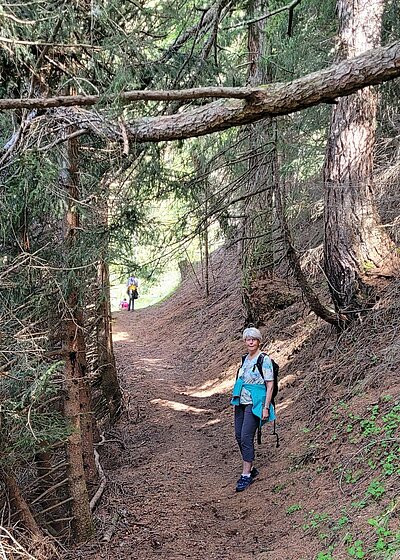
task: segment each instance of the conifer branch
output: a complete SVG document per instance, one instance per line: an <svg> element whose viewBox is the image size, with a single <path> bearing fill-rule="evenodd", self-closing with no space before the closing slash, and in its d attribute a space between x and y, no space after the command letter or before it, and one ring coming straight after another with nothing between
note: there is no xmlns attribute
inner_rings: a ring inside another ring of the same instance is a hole
<svg viewBox="0 0 400 560"><path fill-rule="evenodd" d="M294 0L289 4L287 5L272 11L268 13L253 19L244 21L234 25L224 28L227 29L234 29L242 27L263 21L267 19L284 11L288 10L290 15L294 9L302 0Z"/></svg>

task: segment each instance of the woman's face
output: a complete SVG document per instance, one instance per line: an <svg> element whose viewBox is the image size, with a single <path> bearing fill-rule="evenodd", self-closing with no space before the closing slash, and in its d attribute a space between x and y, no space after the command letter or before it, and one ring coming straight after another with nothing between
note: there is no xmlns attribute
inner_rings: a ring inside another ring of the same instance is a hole
<svg viewBox="0 0 400 560"><path fill-rule="evenodd" d="M247 348L250 353L252 353L258 350L260 345L260 340L253 338L249 337L245 339L245 343Z"/></svg>

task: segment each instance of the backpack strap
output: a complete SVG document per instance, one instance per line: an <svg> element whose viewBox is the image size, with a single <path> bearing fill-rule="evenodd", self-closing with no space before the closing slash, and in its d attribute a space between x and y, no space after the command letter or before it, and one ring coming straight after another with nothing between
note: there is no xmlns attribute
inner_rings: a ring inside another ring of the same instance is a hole
<svg viewBox="0 0 400 560"><path fill-rule="evenodd" d="M238 369L236 375L236 381L238 378L239 372L244 363L245 360L248 354L244 354L243 356L242 354L241 360L241 364Z"/></svg>
<svg viewBox="0 0 400 560"><path fill-rule="evenodd" d="M257 359L256 365L260 374L264 381L265 384L265 380L263 372L263 364L264 358L266 354L261 352Z"/></svg>
<svg viewBox="0 0 400 560"><path fill-rule="evenodd" d="M276 431L276 420L274 420L273 423L273 431L272 435L275 435L276 439L276 448L280 448L279 435Z"/></svg>

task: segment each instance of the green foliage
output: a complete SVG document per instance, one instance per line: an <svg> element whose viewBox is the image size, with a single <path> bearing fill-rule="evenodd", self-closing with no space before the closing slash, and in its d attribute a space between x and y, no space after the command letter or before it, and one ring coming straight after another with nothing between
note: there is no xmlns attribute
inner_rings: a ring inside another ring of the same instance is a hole
<svg viewBox="0 0 400 560"><path fill-rule="evenodd" d="M382 497L385 492L385 488L381 481L380 481L376 479L371 481L366 491L366 496L378 500Z"/></svg>
<svg viewBox="0 0 400 560"><path fill-rule="evenodd" d="M338 519L334 527L335 530L339 530L349 523L350 519L348 516L349 515L344 515Z"/></svg>
<svg viewBox="0 0 400 560"><path fill-rule="evenodd" d="M373 548L375 552L380 554L383 557L389 559L394 557L393 555L400 550L400 531L393 531L388 528L388 514L369 519L367 523L375 529L375 540ZM391 508L393 509L396 507L396 503Z"/></svg>
<svg viewBox="0 0 400 560"><path fill-rule="evenodd" d="M330 516L325 512L321 513L311 510L308 514L308 521L303 525L303 529L307 531L312 530L317 530L328 521L330 520Z"/></svg>
<svg viewBox="0 0 400 560"><path fill-rule="evenodd" d="M286 514L289 515L290 515L301 510L302 508L303 507L299 504L294 504L290 506L286 509Z"/></svg>
<svg viewBox="0 0 400 560"><path fill-rule="evenodd" d="M375 560L394 560L399 549L400 532L396 530L394 520L398 506L398 500L394 492L399 474L399 442L396 436L400 428L399 403L389 394L379 396L379 401L367 407L364 412L354 413L349 402L341 401L332 409L332 426L336 427L336 441L341 441L347 445L351 442L356 447L354 453L350 454L351 461L339 463L334 467L340 482L353 485L351 492L352 500L347 507L342 508L341 515L336 518L330 513L311 510L306 515L302 526L303 530L316 536L322 541L329 543L329 547L320 551L315 558L332 560L360 558ZM367 517L365 511L376 511L375 515ZM358 524L357 531L351 527L356 519ZM370 535L373 527L374 534Z"/></svg>
<svg viewBox="0 0 400 560"><path fill-rule="evenodd" d="M349 537L347 541L349 544L347 550L351 558L355 558L360 559L365 558L366 555L364 550L364 546L362 540L358 539L357 539L353 541L351 535L349 535Z"/></svg>
<svg viewBox="0 0 400 560"><path fill-rule="evenodd" d="M332 555L334 548L332 545L327 552L319 552L315 558L315 560L334 560L334 558Z"/></svg>
<svg viewBox="0 0 400 560"><path fill-rule="evenodd" d="M353 484L355 483L363 477L364 473L365 472L361 469L360 469L356 471L346 471L345 474L345 482L348 484Z"/></svg>
<svg viewBox="0 0 400 560"><path fill-rule="evenodd" d="M49 366L38 363L35 370L26 370L15 366L9 376L1 381L0 392L2 399L0 410L0 437L1 447L0 464L12 468L23 460L28 462L35 453L49 449L54 444L65 440L71 431L60 411L52 409L49 404L59 392L59 385L55 382L60 372L61 363L55 363Z"/></svg>
<svg viewBox="0 0 400 560"><path fill-rule="evenodd" d="M277 484L272 488L272 492L276 494L278 494L284 490L285 486L286 485L281 484Z"/></svg>

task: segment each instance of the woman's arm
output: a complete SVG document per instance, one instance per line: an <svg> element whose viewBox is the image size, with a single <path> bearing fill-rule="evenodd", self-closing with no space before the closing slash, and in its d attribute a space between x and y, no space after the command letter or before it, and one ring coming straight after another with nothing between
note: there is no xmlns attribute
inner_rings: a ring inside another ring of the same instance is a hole
<svg viewBox="0 0 400 560"><path fill-rule="evenodd" d="M268 419L269 415L269 407L271 402L273 390L274 381L267 381L265 382L266 388L266 397L265 404L263 410L262 419L264 420Z"/></svg>

